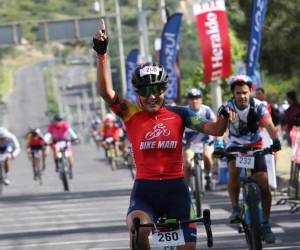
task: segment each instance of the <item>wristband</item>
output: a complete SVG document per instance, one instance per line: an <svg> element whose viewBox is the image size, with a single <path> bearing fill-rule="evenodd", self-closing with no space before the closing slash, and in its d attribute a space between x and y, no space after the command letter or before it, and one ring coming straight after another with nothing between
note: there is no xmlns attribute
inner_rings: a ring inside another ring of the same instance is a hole
<svg viewBox="0 0 300 250"><path fill-rule="evenodd" d="M101 60L105 60L107 57L107 53L103 54L97 54L97 59Z"/></svg>

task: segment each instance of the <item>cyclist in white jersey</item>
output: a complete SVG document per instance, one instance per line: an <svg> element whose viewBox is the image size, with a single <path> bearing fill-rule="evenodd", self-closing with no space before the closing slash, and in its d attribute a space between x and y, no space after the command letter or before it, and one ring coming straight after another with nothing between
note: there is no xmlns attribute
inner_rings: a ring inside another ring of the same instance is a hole
<svg viewBox="0 0 300 250"><path fill-rule="evenodd" d="M185 179L189 185L191 181L191 170L192 160L194 156L194 152L190 145L195 145L196 147L200 144L204 144L203 152L205 171L205 180L206 178L205 190L207 191L211 190L211 186L210 173L212 166L213 162L212 157L213 147L207 143L211 142L215 137L187 128L186 127L184 135L185 148L184 157L184 171ZM201 90L196 88L192 88L187 92L186 96L188 104L187 107L197 114L199 117L204 118L210 121L215 121L216 119L215 114L209 106L202 104L202 94Z"/></svg>
<svg viewBox="0 0 300 250"><path fill-rule="evenodd" d="M281 149L281 145L279 140L269 112L264 104L260 101L250 97L252 86L252 82L251 78L245 75L238 75L233 78L230 85L233 98L228 101L220 107L219 112L226 108L236 112L236 119L229 123L228 132L228 138L226 144L227 151L234 151L238 148L258 149L263 147L262 142L262 138L259 131L258 123L260 122L264 125L273 141L272 147L273 151L277 151ZM253 177L257 182L261 190L262 202L265 220L262 226L262 237L267 243L271 243L275 242L275 237L271 230L269 223L269 219L272 199L268 183L268 178L266 164L264 156L255 156L255 168L253 171ZM240 220L239 196L240 186L240 171L236 166L235 157L229 157L228 160L229 178L228 183L228 190L232 205L232 213L230 216L230 223L238 223Z"/></svg>

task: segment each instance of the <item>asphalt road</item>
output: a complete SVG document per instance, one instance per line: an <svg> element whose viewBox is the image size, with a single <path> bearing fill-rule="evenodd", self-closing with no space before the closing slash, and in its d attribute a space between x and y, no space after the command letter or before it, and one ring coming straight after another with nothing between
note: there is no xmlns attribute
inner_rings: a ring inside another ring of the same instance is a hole
<svg viewBox="0 0 300 250"><path fill-rule="evenodd" d="M75 250L93 250L128 249L128 235L125 220L132 181L128 170L122 168L112 172L104 159L102 151L98 151L94 145L83 143L74 147L74 155L76 164L70 192L64 192L60 181L54 170L54 166L50 156L47 161L47 168L44 174L44 184L41 186L32 180L32 171L24 150L16 160L10 174L12 184L4 189L4 193L0 200L0 249L31 250ZM11 130L16 133L24 145L23 137L29 126L46 126L48 121L45 115L46 108L44 84L41 76L42 70L48 64L42 63L35 65L27 66L21 69L16 76L16 88L10 97L7 105L8 111L4 120ZM246 249L244 236L237 233L237 229L228 224L229 208L229 200L226 190L221 190L208 193L204 196L204 207L210 208L213 222L212 226L214 238L214 249ZM272 206L272 220L273 230L277 237L277 244L264 245L264 249L300 249L300 213L290 214L288 205ZM69 75L68 81L74 81L74 85L81 84L83 77L65 72L74 72L75 65L65 69L63 76ZM205 245L204 228L199 225L198 230L199 237L197 249L207 249ZM72 80L74 77L81 80ZM72 103L72 97L68 100Z"/></svg>

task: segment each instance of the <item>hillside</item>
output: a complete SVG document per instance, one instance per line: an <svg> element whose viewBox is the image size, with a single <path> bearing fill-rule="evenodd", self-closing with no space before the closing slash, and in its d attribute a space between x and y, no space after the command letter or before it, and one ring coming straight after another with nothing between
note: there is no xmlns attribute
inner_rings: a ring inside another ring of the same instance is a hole
<svg viewBox="0 0 300 250"><path fill-rule="evenodd" d="M299 5L293 1L282 2L273 0L269 0L265 24L263 31L263 37L261 49L261 68L265 82L265 86L272 97L272 101L282 100L286 91L292 88L300 89L298 78L300 74L300 60L298 54L300 54L300 27L297 20L300 13ZM15 22L21 22L24 38L30 42L36 42L37 22L43 20L53 20L78 17L83 17L99 15L92 10L94 0L9 0L0 0L0 24ZM194 22L194 18L185 7L191 7L194 1L190 0L183 1L165 0L169 15L178 10L185 11L184 23L182 29L180 58L182 74L182 86L198 85L199 79L199 72L201 72L201 57ZM234 60L245 59L251 14L251 0L232 0L226 2L231 32L231 41L235 51L233 56ZM126 54L133 48L138 46L137 21L137 13L136 0L119 0L120 5L125 47ZM158 0L154 1L143 1L143 6L147 13L147 18L149 26L149 42L152 55L154 55L154 39L161 35L162 25ZM114 0L105 0L106 13L114 13ZM112 57L117 57L116 44L111 42ZM114 23L112 19L111 32L115 33ZM0 56L9 52L1 50ZM84 44L89 48L89 44ZM274 84L278 87L273 88Z"/></svg>

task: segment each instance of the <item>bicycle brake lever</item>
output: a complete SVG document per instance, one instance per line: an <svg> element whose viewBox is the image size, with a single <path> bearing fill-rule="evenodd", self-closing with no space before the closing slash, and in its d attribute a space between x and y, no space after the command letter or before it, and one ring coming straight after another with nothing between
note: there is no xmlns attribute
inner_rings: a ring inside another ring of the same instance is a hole
<svg viewBox="0 0 300 250"><path fill-rule="evenodd" d="M204 224L207 236L207 245L210 249L213 245L213 238L211 228L211 227L210 210L206 209L203 212L203 224Z"/></svg>

